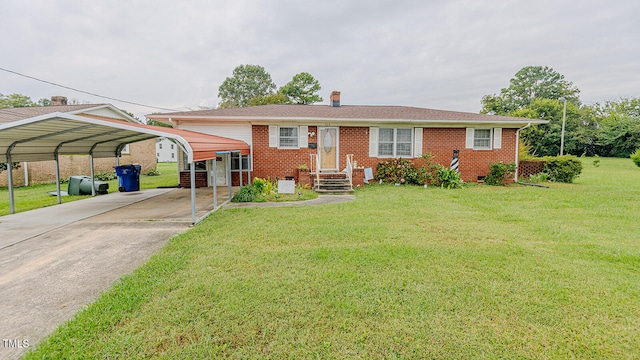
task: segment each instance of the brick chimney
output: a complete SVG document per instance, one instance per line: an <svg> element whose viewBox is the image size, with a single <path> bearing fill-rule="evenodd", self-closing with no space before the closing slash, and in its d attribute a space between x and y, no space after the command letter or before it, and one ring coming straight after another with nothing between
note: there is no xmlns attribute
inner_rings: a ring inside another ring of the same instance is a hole
<svg viewBox="0 0 640 360"><path fill-rule="evenodd" d="M333 107L340 107L340 91L332 91L330 95L330 106Z"/></svg>
<svg viewBox="0 0 640 360"><path fill-rule="evenodd" d="M67 105L67 97L63 96L52 96L51 99L51 106L54 106Z"/></svg>

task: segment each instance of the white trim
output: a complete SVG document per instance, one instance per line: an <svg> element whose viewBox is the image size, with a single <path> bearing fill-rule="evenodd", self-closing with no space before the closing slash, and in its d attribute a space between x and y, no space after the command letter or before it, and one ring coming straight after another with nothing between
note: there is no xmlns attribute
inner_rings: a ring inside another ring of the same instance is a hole
<svg viewBox="0 0 640 360"><path fill-rule="evenodd" d="M465 148L469 149L473 149L474 137L474 128L466 128L466 137Z"/></svg>
<svg viewBox="0 0 640 360"><path fill-rule="evenodd" d="M493 131L493 149L501 149L502 147L502 128L494 128Z"/></svg>
<svg viewBox="0 0 640 360"><path fill-rule="evenodd" d="M422 156L423 140L423 128L414 128L414 135L413 154L413 158L417 158Z"/></svg>
<svg viewBox="0 0 640 360"><path fill-rule="evenodd" d="M277 148L283 150L293 150L300 149L300 127L298 126L277 126L277 133L276 131L277 137ZM297 137L296 135L297 141L297 145L295 146L281 146L280 141L280 129L282 129L283 128L293 128L297 129L298 133Z"/></svg>
<svg viewBox="0 0 640 360"><path fill-rule="evenodd" d="M308 148L308 126L299 126L299 138L298 142L299 148Z"/></svg>
<svg viewBox="0 0 640 360"><path fill-rule="evenodd" d="M369 130L369 157L377 157L378 151L378 140L379 128L375 127L370 127Z"/></svg>
<svg viewBox="0 0 640 360"><path fill-rule="evenodd" d="M270 125L268 128L269 134L269 147L278 147L278 142L279 136L278 131L279 133L278 126L274 125Z"/></svg>

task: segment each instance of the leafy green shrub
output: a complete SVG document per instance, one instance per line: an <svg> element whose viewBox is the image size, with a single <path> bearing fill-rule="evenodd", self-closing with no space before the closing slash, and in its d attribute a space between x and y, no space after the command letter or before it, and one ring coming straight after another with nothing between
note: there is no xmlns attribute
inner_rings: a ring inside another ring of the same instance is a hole
<svg viewBox="0 0 640 360"><path fill-rule="evenodd" d="M438 180L442 188L452 189L459 188L463 187L463 182L460 177L459 173L452 169L444 167L437 170Z"/></svg>
<svg viewBox="0 0 640 360"><path fill-rule="evenodd" d="M577 157L570 155L563 156L545 157L544 160L545 162L543 171L547 176L550 181L558 182L571 183L581 172L583 168L582 163Z"/></svg>
<svg viewBox="0 0 640 360"><path fill-rule="evenodd" d="M376 171L376 179L389 183L423 185L425 184L436 185L440 184L437 171L443 166L432 161L432 155L428 153L422 155L421 159L424 164L416 166L410 161L402 158L390 160L378 163Z"/></svg>
<svg viewBox="0 0 640 360"><path fill-rule="evenodd" d="M640 167L640 148L638 148L630 157L635 164Z"/></svg>
<svg viewBox="0 0 640 360"><path fill-rule="evenodd" d="M258 194L263 196L267 196L271 194L272 193L274 189L274 185L269 178L260 178L256 177L253 181L253 186Z"/></svg>
<svg viewBox="0 0 640 360"><path fill-rule="evenodd" d="M253 185L245 185L234 195L231 201L234 202L253 202L257 197L258 193L256 189Z"/></svg>
<svg viewBox="0 0 640 360"><path fill-rule="evenodd" d="M99 173L94 175L95 180L102 181L108 181L117 179L117 176L115 172L105 172L103 173Z"/></svg>
<svg viewBox="0 0 640 360"><path fill-rule="evenodd" d="M158 171L159 170L154 169L151 169L145 173L145 175L150 176L158 176L162 174Z"/></svg>
<svg viewBox="0 0 640 360"><path fill-rule="evenodd" d="M525 181L525 182L530 183L534 183L534 184L546 182L548 179L548 177L546 173L542 172L541 173L535 174L530 175Z"/></svg>
<svg viewBox="0 0 640 360"><path fill-rule="evenodd" d="M484 182L489 185L500 186L504 186L508 180L513 174L515 170L515 163L505 163L499 162L491 164L490 171L484 178Z"/></svg>
<svg viewBox="0 0 640 360"><path fill-rule="evenodd" d="M412 163L405 159L401 158L397 159L394 159L378 163L376 171L376 179L391 183L405 184L416 183L417 179L417 172Z"/></svg>

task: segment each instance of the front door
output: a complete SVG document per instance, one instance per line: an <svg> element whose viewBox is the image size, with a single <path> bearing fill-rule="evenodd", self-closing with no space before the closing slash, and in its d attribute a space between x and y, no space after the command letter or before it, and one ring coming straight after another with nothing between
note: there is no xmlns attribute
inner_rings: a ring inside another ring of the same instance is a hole
<svg viewBox="0 0 640 360"><path fill-rule="evenodd" d="M219 186L223 185L227 185L227 156L226 154L224 155L220 155L216 161L216 184Z"/></svg>
<svg viewBox="0 0 640 360"><path fill-rule="evenodd" d="M319 135L318 139L319 141L318 152L320 159L320 171L334 170L338 170L338 144L339 128L335 127L328 127L322 128L319 128Z"/></svg>

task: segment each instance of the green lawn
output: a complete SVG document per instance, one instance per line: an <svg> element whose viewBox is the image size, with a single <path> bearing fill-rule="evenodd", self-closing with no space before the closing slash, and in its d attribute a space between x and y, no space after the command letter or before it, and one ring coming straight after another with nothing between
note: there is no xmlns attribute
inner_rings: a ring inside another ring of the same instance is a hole
<svg viewBox="0 0 640 360"><path fill-rule="evenodd" d="M476 186L458 190L371 185L359 190L353 203L306 207L220 209L187 233L177 236L146 264L121 281L35 349L27 358L157 358L178 359L213 358L443 358L460 359L505 358L588 358L601 359L640 358L640 170L629 159L602 159L598 168L587 158L584 171L574 184L551 184L549 189L514 185L509 187Z"/></svg>
<svg viewBox="0 0 640 360"><path fill-rule="evenodd" d="M36 185L25 187L19 187L14 189L15 203L16 212L20 212L57 204L57 197L47 193L51 191L57 191L55 182L51 184ZM162 174L159 176L151 176L141 175L140 180L140 189L146 189L155 188L159 186L174 186L178 184L177 168L176 163L157 163L157 170ZM10 214L9 197L7 187L0 187L0 216ZM84 199L91 196L67 196L61 198L63 203L73 201ZM109 181L109 193L118 192L118 179ZM66 191L69 184L61 184L61 190Z"/></svg>

